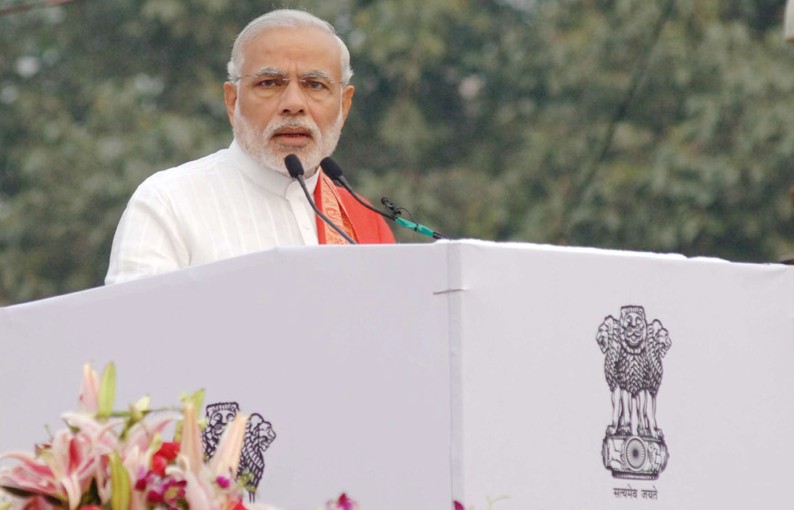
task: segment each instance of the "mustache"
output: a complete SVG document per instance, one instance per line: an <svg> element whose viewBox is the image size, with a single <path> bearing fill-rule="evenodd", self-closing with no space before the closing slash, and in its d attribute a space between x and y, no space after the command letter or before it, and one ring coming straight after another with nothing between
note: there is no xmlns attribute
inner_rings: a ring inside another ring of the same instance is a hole
<svg viewBox="0 0 794 510"><path fill-rule="evenodd" d="M313 139L319 139L319 128L314 122L307 119L287 119L279 121L267 126L263 134L266 139L268 139L274 135L278 130L286 128L291 129L301 129L307 131Z"/></svg>

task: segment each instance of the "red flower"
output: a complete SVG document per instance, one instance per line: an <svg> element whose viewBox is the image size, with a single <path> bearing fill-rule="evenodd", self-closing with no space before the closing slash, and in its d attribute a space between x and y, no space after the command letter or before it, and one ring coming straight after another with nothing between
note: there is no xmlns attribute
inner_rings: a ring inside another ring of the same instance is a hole
<svg viewBox="0 0 794 510"><path fill-rule="evenodd" d="M175 460L180 450L180 442L164 442L158 451L155 455L160 455L171 461Z"/></svg>
<svg viewBox="0 0 794 510"><path fill-rule="evenodd" d="M465 507L460 502L456 501L454 501L454 510L465 510Z"/></svg>
<svg viewBox="0 0 794 510"><path fill-rule="evenodd" d="M152 458L152 471L162 477L165 477L165 469L170 462L175 460L179 452L180 444L177 442L164 442Z"/></svg>
<svg viewBox="0 0 794 510"><path fill-rule="evenodd" d="M168 461L165 457L155 454L152 458L152 471L156 474L161 477L165 477L165 469L168 465Z"/></svg>

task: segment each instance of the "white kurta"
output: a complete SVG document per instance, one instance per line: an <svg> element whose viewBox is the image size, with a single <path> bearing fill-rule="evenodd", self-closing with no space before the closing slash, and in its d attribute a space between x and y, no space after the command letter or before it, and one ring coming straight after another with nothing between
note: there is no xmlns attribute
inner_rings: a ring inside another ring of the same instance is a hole
<svg viewBox="0 0 794 510"><path fill-rule="evenodd" d="M298 182L284 174L259 166L233 141L230 147L200 159L152 175L141 184L131 198L115 233L105 284L116 283L263 250L280 245L313 245L318 243L314 214ZM305 181L311 193L315 189L318 177L316 173Z"/></svg>

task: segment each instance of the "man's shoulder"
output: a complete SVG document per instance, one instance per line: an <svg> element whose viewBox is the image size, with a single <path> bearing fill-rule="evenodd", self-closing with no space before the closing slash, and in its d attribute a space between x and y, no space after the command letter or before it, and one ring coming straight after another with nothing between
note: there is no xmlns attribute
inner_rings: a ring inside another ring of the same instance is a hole
<svg viewBox="0 0 794 510"><path fill-rule="evenodd" d="M216 152L195 160L189 161L174 167L158 171L147 178L139 185L139 190L159 190L163 191L184 186L188 182L194 183L205 180L210 180L220 174L228 171L232 166L228 156L228 149L222 149Z"/></svg>

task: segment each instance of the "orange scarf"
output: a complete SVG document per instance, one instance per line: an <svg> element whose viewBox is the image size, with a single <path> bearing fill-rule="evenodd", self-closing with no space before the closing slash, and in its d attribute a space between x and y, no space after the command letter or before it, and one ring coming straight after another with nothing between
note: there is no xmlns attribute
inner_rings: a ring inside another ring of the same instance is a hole
<svg viewBox="0 0 794 510"><path fill-rule="evenodd" d="M336 225L346 233L349 237L359 243L359 240L349 216L340 197L336 187L330 179L325 173L318 169L320 175L314 193L315 202L319 210L324 214ZM348 244L348 242L333 229L327 226L321 218L317 217L317 231L319 244Z"/></svg>

